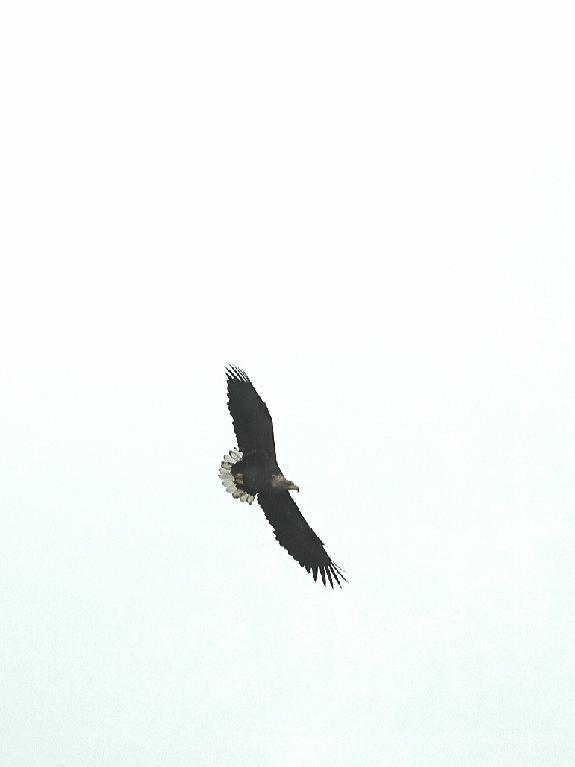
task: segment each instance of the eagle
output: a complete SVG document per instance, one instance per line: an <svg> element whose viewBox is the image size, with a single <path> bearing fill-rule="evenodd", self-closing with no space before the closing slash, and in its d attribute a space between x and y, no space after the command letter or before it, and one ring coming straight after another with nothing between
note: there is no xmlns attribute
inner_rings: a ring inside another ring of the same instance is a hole
<svg viewBox="0 0 575 767"><path fill-rule="evenodd" d="M228 404L238 444L225 455L219 469L219 476L226 490L234 498L251 505L256 498L268 521L273 528L278 542L317 581L318 572L324 585L330 584L334 589L334 581L341 589L342 581L347 581L340 567L336 565L327 553L321 540L308 524L299 510L289 491L299 491L299 487L284 476L277 463L272 419L266 405L243 370L235 365L229 363L226 367Z"/></svg>

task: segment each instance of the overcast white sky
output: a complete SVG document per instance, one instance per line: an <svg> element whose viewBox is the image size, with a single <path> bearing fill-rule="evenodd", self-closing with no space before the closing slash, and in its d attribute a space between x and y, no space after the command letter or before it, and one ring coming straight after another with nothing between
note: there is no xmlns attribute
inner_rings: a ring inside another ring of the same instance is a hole
<svg viewBox="0 0 575 767"><path fill-rule="evenodd" d="M0 23L1 120L0 433L0 762L11 767L381 767L571 767L575 762L575 405L575 80L574 13L570 2L123 2L7 2ZM244 366L273 413L280 466L302 488L297 503L351 581L341 593L319 587L276 543L261 510L232 501L216 478L220 459L236 443L226 408L224 362Z"/></svg>

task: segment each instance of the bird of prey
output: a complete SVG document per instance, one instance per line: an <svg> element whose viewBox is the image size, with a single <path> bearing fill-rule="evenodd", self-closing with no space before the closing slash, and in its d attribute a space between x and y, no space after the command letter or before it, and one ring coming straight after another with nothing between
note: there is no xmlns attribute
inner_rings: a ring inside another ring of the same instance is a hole
<svg viewBox="0 0 575 767"><path fill-rule="evenodd" d="M298 487L284 476L277 463L272 420L267 407L242 369L232 364L226 366L229 411L232 417L238 445L226 454L220 466L219 475L226 490L235 498L251 505L256 497L268 521L274 529L276 539L300 565L313 575L315 581L319 572L324 585L328 581L333 589L335 582L341 588L341 582L346 580L341 570L328 555L321 540L307 523L290 494L290 490L300 491Z"/></svg>

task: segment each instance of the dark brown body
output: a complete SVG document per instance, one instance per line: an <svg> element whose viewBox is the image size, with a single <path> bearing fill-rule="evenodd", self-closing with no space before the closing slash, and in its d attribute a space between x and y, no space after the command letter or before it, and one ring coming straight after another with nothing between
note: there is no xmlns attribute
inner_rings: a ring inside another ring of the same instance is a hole
<svg viewBox="0 0 575 767"><path fill-rule="evenodd" d="M242 459L232 467L232 473L238 485L253 496L258 493L279 492L291 489L300 490L297 486L285 478L278 465L275 456L259 451L253 451L244 455Z"/></svg>

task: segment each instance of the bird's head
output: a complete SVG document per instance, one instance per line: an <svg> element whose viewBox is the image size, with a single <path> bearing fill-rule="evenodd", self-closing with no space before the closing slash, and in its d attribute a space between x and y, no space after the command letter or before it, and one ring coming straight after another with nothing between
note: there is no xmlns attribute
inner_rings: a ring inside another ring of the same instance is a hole
<svg viewBox="0 0 575 767"><path fill-rule="evenodd" d="M282 490L294 490L299 492L299 487L294 483L287 479L283 475L274 475L272 478L272 486L277 489Z"/></svg>

